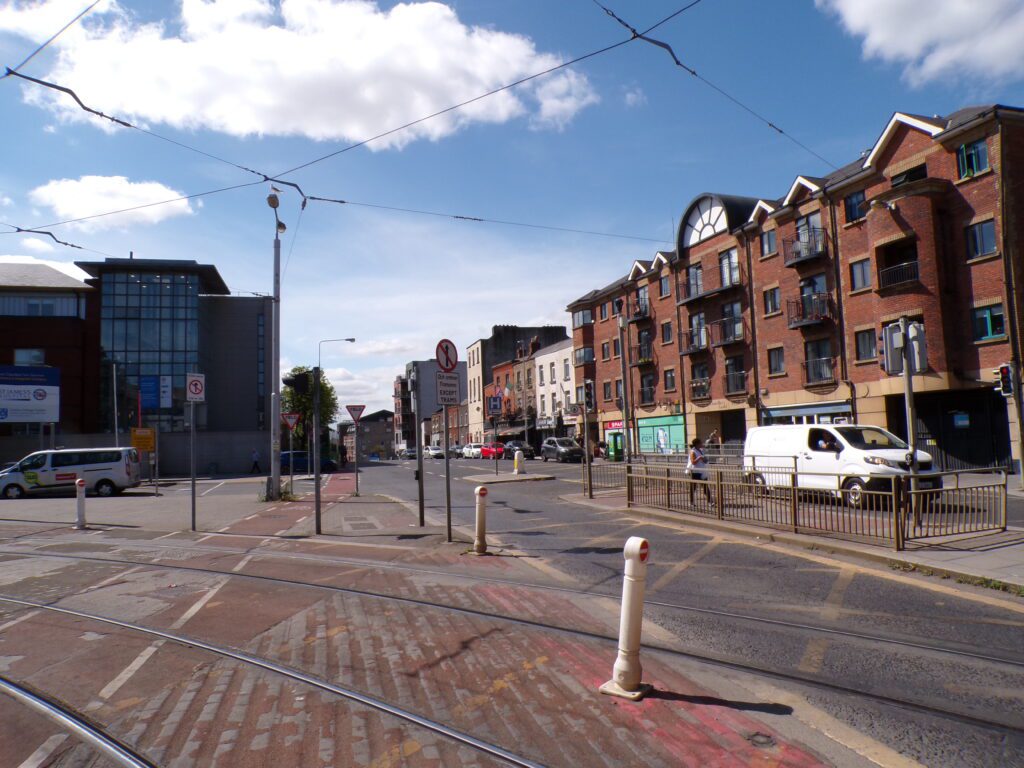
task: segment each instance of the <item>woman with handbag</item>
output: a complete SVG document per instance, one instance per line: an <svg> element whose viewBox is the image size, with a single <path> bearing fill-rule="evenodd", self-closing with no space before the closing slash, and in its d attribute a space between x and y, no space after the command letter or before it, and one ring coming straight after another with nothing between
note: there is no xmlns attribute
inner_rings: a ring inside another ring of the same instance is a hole
<svg viewBox="0 0 1024 768"><path fill-rule="evenodd" d="M694 503L696 485L693 481L700 481L707 500L710 504L712 500L707 481L707 469L708 462L703 450L701 438L694 438L690 445L687 464L687 472L691 480L689 484L689 494L690 504Z"/></svg>

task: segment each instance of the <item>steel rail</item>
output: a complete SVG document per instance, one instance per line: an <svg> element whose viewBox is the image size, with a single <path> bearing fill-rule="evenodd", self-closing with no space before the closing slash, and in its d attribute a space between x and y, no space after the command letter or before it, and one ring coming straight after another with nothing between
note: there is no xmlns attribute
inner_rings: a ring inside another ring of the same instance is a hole
<svg viewBox="0 0 1024 768"><path fill-rule="evenodd" d="M49 697L28 688L4 676L0 676L0 691L56 723L83 741L101 752L125 768L156 768L156 764L149 761L126 745L74 713L72 709L58 703Z"/></svg>

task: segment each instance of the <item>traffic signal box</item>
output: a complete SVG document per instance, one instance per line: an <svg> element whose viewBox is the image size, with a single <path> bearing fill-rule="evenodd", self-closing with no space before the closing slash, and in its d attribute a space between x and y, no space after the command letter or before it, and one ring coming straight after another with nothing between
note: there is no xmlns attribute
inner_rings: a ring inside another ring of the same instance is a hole
<svg viewBox="0 0 1024 768"><path fill-rule="evenodd" d="M285 377L282 382L287 386L291 387L297 394L303 395L310 394L312 374L308 372L302 372L290 377Z"/></svg>
<svg viewBox="0 0 1024 768"><path fill-rule="evenodd" d="M998 368L993 370L993 374L996 386L1002 395L1006 397L1012 396L1014 392L1013 385L1013 366L1009 363L1004 363Z"/></svg>

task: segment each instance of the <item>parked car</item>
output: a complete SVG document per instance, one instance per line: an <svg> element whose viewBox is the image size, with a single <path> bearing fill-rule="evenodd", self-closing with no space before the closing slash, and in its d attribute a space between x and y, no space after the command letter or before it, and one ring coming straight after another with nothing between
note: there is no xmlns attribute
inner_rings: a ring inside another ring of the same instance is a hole
<svg viewBox="0 0 1024 768"><path fill-rule="evenodd" d="M304 451L283 451L281 454L281 474L309 474L311 471L308 453ZM321 457L321 467L320 471L323 473L332 473L337 471L337 463L328 457ZM294 462L294 470L292 467Z"/></svg>
<svg viewBox="0 0 1024 768"><path fill-rule="evenodd" d="M399 454L399 458L403 460L416 459L418 455L417 448L403 448Z"/></svg>
<svg viewBox="0 0 1024 768"><path fill-rule="evenodd" d="M462 458L463 456L464 447L456 443L456 444L449 446L449 458Z"/></svg>
<svg viewBox="0 0 1024 768"><path fill-rule="evenodd" d="M78 478L86 480L86 488L101 496L111 496L127 488L138 486L140 481L139 453L133 448L110 447L112 448L47 450L33 453L0 473L0 496L9 499L16 499L32 493L64 490L73 491Z"/></svg>
<svg viewBox="0 0 1024 768"><path fill-rule="evenodd" d="M510 460L514 459L517 450L523 450L524 458L529 459L535 459L535 454L534 449L528 444L523 441L513 440L515 441L508 441L505 445L504 458Z"/></svg>
<svg viewBox="0 0 1024 768"><path fill-rule="evenodd" d="M551 459L561 462L573 461L574 462L579 462L583 460L583 449L573 440L569 438L557 438L551 437L545 439L541 447L541 457L545 462Z"/></svg>
<svg viewBox="0 0 1024 768"><path fill-rule="evenodd" d="M443 459L445 455L442 446L430 445L425 448L425 457L437 459Z"/></svg>
<svg viewBox="0 0 1024 768"><path fill-rule="evenodd" d="M476 443L468 443L463 450L463 458L470 459L477 459L481 458L482 444Z"/></svg>
<svg viewBox="0 0 1024 768"><path fill-rule="evenodd" d="M744 470L749 482L767 486L790 486L795 469L798 488L832 491L838 495L843 495L851 506L860 507L864 500L864 491L890 491L894 477L909 475L911 457L907 443L880 427L869 425L823 425L802 424L755 427L748 430L744 446ZM930 472L932 468L932 455L918 449L916 456L919 471ZM941 488L941 477L926 477L919 478L918 487L924 489Z"/></svg>
<svg viewBox="0 0 1024 768"><path fill-rule="evenodd" d="M502 458L504 451L504 444L499 442L487 443L481 446L481 458L486 459Z"/></svg>

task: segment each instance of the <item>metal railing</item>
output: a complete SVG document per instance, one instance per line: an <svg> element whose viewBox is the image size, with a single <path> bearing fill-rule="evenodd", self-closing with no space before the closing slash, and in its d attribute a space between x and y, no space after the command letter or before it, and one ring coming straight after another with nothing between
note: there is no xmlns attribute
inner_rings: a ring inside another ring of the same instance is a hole
<svg viewBox="0 0 1024 768"><path fill-rule="evenodd" d="M710 399L711 395L711 382L710 378L699 378L689 380L691 398L695 400L703 400Z"/></svg>
<svg viewBox="0 0 1024 768"><path fill-rule="evenodd" d="M914 283L919 282L919 263L915 260L906 262L885 268L879 270L879 288L886 288L908 283Z"/></svg>
<svg viewBox="0 0 1024 768"><path fill-rule="evenodd" d="M632 365L645 365L654 363L653 343L649 342L643 342L631 347L631 355L630 359Z"/></svg>
<svg viewBox="0 0 1024 768"><path fill-rule="evenodd" d="M917 476L917 490L912 489L910 477L904 474L869 489L862 479L835 474L798 472L795 458L771 457L758 466L757 457L747 456L742 465L708 465L698 477L679 464L633 464L625 466L627 506L645 506L675 512L807 533L831 535L841 538L883 544L902 550L908 540L1006 530L1006 473L994 473L991 478L965 485L957 473L930 473Z"/></svg>
<svg viewBox="0 0 1024 768"><path fill-rule="evenodd" d="M834 312L832 298L827 292L804 295L797 299L787 300L787 318L789 328L819 323L828 320L834 320Z"/></svg>
<svg viewBox="0 0 1024 768"><path fill-rule="evenodd" d="M686 355L693 354L697 352L707 350L709 337L707 326L701 326L685 330L680 332L680 349L682 355Z"/></svg>
<svg viewBox="0 0 1024 768"><path fill-rule="evenodd" d="M591 474L594 490L617 490L624 489L626 484L626 463L615 463L593 462L591 466ZM588 486L586 461L581 463L584 493L589 495L591 491Z"/></svg>
<svg viewBox="0 0 1024 768"><path fill-rule="evenodd" d="M723 319L711 322L709 326L711 330L711 342L712 346L723 346L729 344L743 341L744 337L744 327L742 318L723 318Z"/></svg>
<svg viewBox="0 0 1024 768"><path fill-rule="evenodd" d="M824 358L807 360L802 364L804 376L804 385L815 385L832 384L836 382L835 369L836 358Z"/></svg>
<svg viewBox="0 0 1024 768"><path fill-rule="evenodd" d="M789 266L824 255L827 251L827 245L826 230L818 228L809 228L798 232L798 238L783 239L784 265Z"/></svg>
<svg viewBox="0 0 1024 768"><path fill-rule="evenodd" d="M644 405L648 405L655 402L656 387L641 387L639 390L639 404Z"/></svg>
<svg viewBox="0 0 1024 768"><path fill-rule="evenodd" d="M631 302L629 316L629 320L636 320L645 319L650 316L650 307L649 300L642 300L638 299Z"/></svg>
<svg viewBox="0 0 1024 768"><path fill-rule="evenodd" d="M747 388L747 371L730 371L725 374L725 394L732 395L745 393Z"/></svg>

